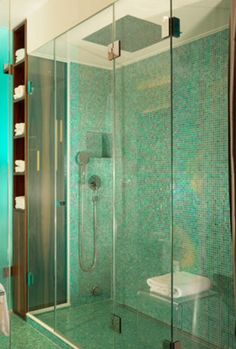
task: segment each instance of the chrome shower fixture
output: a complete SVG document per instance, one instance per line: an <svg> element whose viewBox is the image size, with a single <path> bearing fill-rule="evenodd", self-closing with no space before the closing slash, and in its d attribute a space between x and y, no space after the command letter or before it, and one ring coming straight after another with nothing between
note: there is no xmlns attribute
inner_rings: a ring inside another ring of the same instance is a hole
<svg viewBox="0 0 236 349"><path fill-rule="evenodd" d="M89 188L93 190L93 191L97 191L101 186L101 180L99 176L95 175L94 175L90 177L88 181Z"/></svg>
<svg viewBox="0 0 236 349"><path fill-rule="evenodd" d="M89 161L90 155L89 153L85 151L80 151L82 152L78 152L76 155L75 160L76 158L76 163L79 165L87 165L87 164Z"/></svg>

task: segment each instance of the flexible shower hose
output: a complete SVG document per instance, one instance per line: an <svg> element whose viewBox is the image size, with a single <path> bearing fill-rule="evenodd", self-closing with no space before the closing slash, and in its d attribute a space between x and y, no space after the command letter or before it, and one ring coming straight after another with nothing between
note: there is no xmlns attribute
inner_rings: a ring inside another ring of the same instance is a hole
<svg viewBox="0 0 236 349"><path fill-rule="evenodd" d="M85 231L85 227L84 212L85 214L84 205L84 192L86 185L85 179L86 177L86 170L84 170L82 176L82 180L79 184L79 194L81 194L81 209L79 209L79 217L81 217L81 225L80 223L78 229L79 245L79 263L81 270L85 272L89 272L93 271L96 265L97 259L97 204L98 198L97 194L97 190L95 190L95 192L92 198L93 208L93 247L94 245L93 251L93 255L91 264L87 266L85 265L84 256L85 249L83 244L84 244L86 237ZM80 222L80 218L79 221Z"/></svg>

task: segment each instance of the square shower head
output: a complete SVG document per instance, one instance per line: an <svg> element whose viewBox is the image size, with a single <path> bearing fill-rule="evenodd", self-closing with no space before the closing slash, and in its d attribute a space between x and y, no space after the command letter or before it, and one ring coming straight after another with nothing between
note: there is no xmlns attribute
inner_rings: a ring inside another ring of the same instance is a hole
<svg viewBox="0 0 236 349"><path fill-rule="evenodd" d="M161 41L161 26L157 24L141 19L128 15L123 17L116 21L116 36L115 40L121 40L121 44L122 50L129 52L134 52L144 48L152 45ZM88 36L84 40L105 46L110 45L112 40L111 36L112 30L112 25L110 24Z"/></svg>

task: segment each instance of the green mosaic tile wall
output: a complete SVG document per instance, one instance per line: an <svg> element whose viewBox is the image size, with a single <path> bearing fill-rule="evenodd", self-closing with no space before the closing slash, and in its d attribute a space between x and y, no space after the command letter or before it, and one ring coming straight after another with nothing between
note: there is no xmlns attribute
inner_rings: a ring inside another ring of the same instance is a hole
<svg viewBox="0 0 236 349"><path fill-rule="evenodd" d="M233 302L231 244L229 217L228 175L227 64L228 60L228 30L220 32L174 49L174 117L173 121L174 189L174 259L180 263L180 269L207 276L212 280L215 292L213 296L201 300L197 303L190 302L175 313L176 326L213 344L226 348L235 348ZM153 304L152 299L144 300L142 296L137 296L137 290L146 289L146 279L151 276L164 274L170 271L171 263L170 253L171 243L170 229L171 221L171 197L170 193L171 169L170 61L169 52L117 69L116 160L116 216L117 228L116 251L116 301L142 311L168 325L170 321L170 304ZM94 273L84 274L78 268L77 224L78 220L78 166L75 162L75 156L78 150L85 150L85 141L87 132L111 132L112 116L110 98L110 71L75 64L71 64L71 141L71 185L72 191L70 224L71 228L71 290L73 303L92 301L90 294L91 287L102 281L104 296L110 297L112 226L111 197L112 193L112 165L110 159L91 159L91 173L101 174L105 200L100 202L100 230L102 226L104 240L99 242L100 254L105 262ZM186 340L185 349L190 344Z"/></svg>
<svg viewBox="0 0 236 349"><path fill-rule="evenodd" d="M228 74L228 30L221 32L184 46L177 48L174 52L174 133L173 137L174 145L174 259L179 260L181 269L209 277L216 292L215 296L200 301L198 305L198 312L195 325L193 321L196 304L189 304L183 308L182 325L183 329L207 340L213 344L228 348L236 346L234 334L234 313L232 264L229 195L228 142Z"/></svg>
<svg viewBox="0 0 236 349"><path fill-rule="evenodd" d="M111 98L110 89L110 80L111 72L106 70L73 63L70 66L70 106L71 110L70 125L70 152L71 156L70 160L71 210L70 220L71 278L71 300L73 305L83 303L96 301L110 297L111 277L112 227L112 160L109 156L109 151L99 157L92 155L87 166L87 181L91 175L98 175L101 179L101 187L98 193L99 199L97 205L97 223L98 235L97 250L98 252L96 270L86 273L79 268L78 249L78 222L81 222L81 215L79 218L79 190L78 186L79 180L79 167L75 160L78 151L91 151L92 145L87 140L93 131L95 137L98 133L107 135L111 134L112 126ZM93 241L92 192L87 185L85 197L85 227L86 237L85 248L87 260L86 265L91 263L93 252ZM100 287L101 292L100 296L92 296L91 291L96 286Z"/></svg>
<svg viewBox="0 0 236 349"><path fill-rule="evenodd" d="M174 49L173 55L174 63L174 117L173 121L174 197L173 207L174 223L174 259L179 262L182 270L206 276L211 279L216 294L203 300L186 305L176 317L176 324L184 330L217 345L227 348L235 347L233 311L233 299L230 218L228 189L228 124L227 95L228 31L226 30ZM117 196L116 200L118 225L116 253L116 289L117 301L143 311L166 323L170 323L170 305L160 304L155 306L152 300L146 300L142 297L137 297L137 291L146 288L146 279L151 276L164 274L170 271L170 224L171 216L170 183L171 136L170 131L170 70L169 51L120 69L117 82L118 98L117 129L120 134L117 138Z"/></svg>

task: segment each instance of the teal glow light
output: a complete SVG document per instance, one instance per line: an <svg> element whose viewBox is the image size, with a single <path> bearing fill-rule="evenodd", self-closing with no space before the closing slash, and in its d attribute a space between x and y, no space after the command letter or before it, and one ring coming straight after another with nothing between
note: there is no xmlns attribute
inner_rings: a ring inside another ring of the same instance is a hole
<svg viewBox="0 0 236 349"><path fill-rule="evenodd" d="M0 281L7 288L7 279L2 278L3 272L2 274L3 268L8 266L10 257L9 240L10 229L11 230L9 217L11 206L11 200L9 200L11 193L11 187L12 179L10 174L11 170L12 138L11 140L12 126L12 115L10 103L11 89L11 77L3 73L3 65L9 62L9 31L5 28L0 28L0 40L1 44L0 51L0 117L1 121L0 130L0 237L1 241L0 248Z"/></svg>

